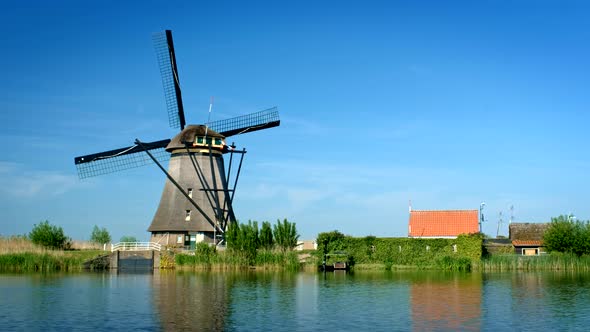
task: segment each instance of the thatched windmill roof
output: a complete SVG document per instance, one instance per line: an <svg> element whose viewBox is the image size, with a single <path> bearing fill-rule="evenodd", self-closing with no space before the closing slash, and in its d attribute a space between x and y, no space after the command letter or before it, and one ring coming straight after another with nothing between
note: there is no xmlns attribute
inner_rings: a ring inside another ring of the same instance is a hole
<svg viewBox="0 0 590 332"><path fill-rule="evenodd" d="M173 150L186 148L185 143L191 143L195 142L195 138L199 136L207 136L207 137L224 139L226 137L208 128L204 125L188 125L178 134L173 138L166 148L167 152L172 152Z"/></svg>

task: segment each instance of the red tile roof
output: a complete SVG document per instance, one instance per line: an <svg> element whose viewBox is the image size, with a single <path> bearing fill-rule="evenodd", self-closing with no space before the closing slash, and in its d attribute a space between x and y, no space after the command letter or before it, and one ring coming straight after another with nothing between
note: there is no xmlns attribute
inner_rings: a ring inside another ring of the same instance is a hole
<svg viewBox="0 0 590 332"><path fill-rule="evenodd" d="M513 246L542 246L543 243L542 240L513 240L512 242Z"/></svg>
<svg viewBox="0 0 590 332"><path fill-rule="evenodd" d="M452 210L424 211L414 210L410 212L409 225L409 237L455 237L461 234L477 233L479 231L478 218L478 210Z"/></svg>

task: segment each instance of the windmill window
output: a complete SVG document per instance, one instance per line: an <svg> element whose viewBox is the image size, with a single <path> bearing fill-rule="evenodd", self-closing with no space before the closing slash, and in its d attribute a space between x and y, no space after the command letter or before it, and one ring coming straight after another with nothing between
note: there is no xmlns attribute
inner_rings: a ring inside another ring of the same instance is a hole
<svg viewBox="0 0 590 332"><path fill-rule="evenodd" d="M192 198L193 190L192 188L188 188L188 190L187 190L189 198Z"/></svg>
<svg viewBox="0 0 590 332"><path fill-rule="evenodd" d="M203 142L203 137L198 137L197 139L197 143L202 144Z"/></svg>
<svg viewBox="0 0 590 332"><path fill-rule="evenodd" d="M186 210L185 222L186 221L190 221L191 215L191 210Z"/></svg>
<svg viewBox="0 0 590 332"><path fill-rule="evenodd" d="M212 138L208 137L210 138L206 138L206 144L211 144L212 142Z"/></svg>
<svg viewBox="0 0 590 332"><path fill-rule="evenodd" d="M221 145L221 139L220 138L216 138L215 141L215 145Z"/></svg>

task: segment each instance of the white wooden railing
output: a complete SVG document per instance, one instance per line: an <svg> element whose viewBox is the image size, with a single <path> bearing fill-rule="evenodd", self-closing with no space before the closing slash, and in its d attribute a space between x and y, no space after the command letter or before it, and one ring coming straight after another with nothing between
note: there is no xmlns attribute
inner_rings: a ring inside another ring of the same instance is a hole
<svg viewBox="0 0 590 332"><path fill-rule="evenodd" d="M111 252L118 251L141 251L152 250L161 251L162 245L158 243L152 242L120 242L115 244L111 244Z"/></svg>

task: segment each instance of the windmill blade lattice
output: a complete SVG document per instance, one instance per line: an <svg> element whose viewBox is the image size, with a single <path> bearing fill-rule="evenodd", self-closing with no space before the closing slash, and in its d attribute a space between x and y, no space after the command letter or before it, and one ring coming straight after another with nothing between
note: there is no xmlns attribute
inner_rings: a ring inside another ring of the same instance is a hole
<svg viewBox="0 0 590 332"><path fill-rule="evenodd" d="M175 128L184 129L186 123L184 113L181 93L178 73L171 31L167 30L158 33L154 33L152 37L159 65L168 113L170 127Z"/></svg>
<svg viewBox="0 0 590 332"><path fill-rule="evenodd" d="M139 167L153 163L152 159L148 156L142 148L137 145L129 147L107 151L90 155L75 157L75 163L78 173L79 178L82 179L111 173L123 170ZM161 162L167 162L171 155L165 151L165 148L171 140L167 139L165 140L148 143L143 143L147 150L150 150L156 159Z"/></svg>
<svg viewBox="0 0 590 332"><path fill-rule="evenodd" d="M242 116L212 122L208 124L208 127L226 137L232 136L254 131L275 127L280 125L279 115L277 107L274 107L269 109Z"/></svg>

